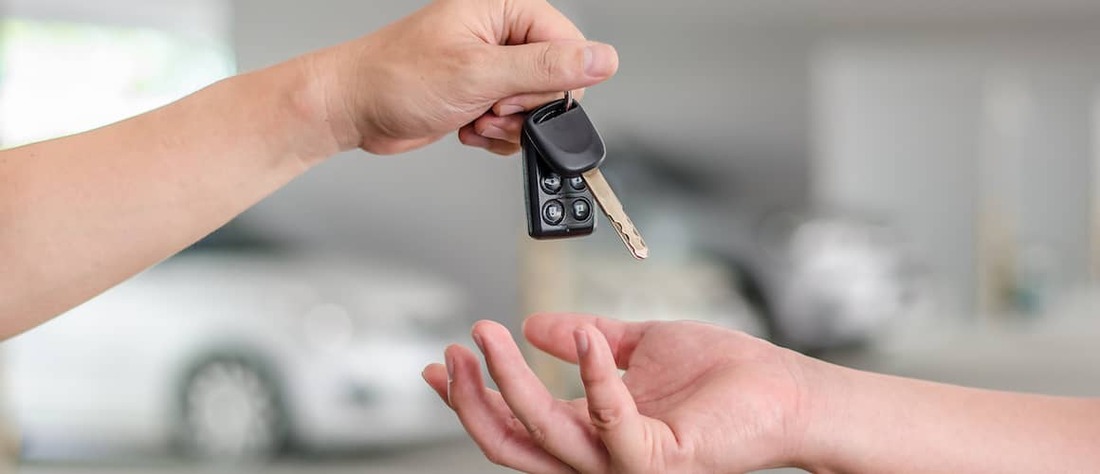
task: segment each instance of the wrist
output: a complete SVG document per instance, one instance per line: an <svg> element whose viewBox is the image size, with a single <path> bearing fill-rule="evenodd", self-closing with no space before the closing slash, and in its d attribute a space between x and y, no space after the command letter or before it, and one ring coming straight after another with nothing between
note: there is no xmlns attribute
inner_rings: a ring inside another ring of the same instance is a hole
<svg viewBox="0 0 1100 474"><path fill-rule="evenodd" d="M340 152L358 149L364 141L358 119L356 103L362 101L365 90L361 85L363 81L357 80L360 73L358 59L350 61L347 58L359 58L365 55L366 51L349 52L348 49L356 47L362 41L357 41L314 52L296 59L297 66L304 78L297 107L301 113L324 129L330 143Z"/></svg>
<svg viewBox="0 0 1100 474"><path fill-rule="evenodd" d="M264 128L283 151L278 155L294 157L308 168L337 153L357 148L360 140L348 109L342 102L342 85L338 80L342 73L334 68L330 50L322 50L233 79L241 93L253 96L261 104L268 104L259 110L268 110L255 120L268 123Z"/></svg>
<svg viewBox="0 0 1100 474"><path fill-rule="evenodd" d="M841 456L847 451L842 444L845 437L861 428L852 424L853 394L861 376L859 372L798 354L800 361L803 386L802 400L796 417L802 429L797 439L792 439L792 464L811 472L821 473L842 472Z"/></svg>

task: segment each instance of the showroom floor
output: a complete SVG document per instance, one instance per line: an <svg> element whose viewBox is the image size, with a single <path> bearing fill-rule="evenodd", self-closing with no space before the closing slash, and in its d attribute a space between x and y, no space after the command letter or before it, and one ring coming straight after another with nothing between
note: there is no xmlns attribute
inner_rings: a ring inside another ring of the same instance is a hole
<svg viewBox="0 0 1100 474"><path fill-rule="evenodd" d="M158 462L108 463L97 465L79 465L53 464L34 465L21 467L17 472L31 474L146 474L221 473L238 473L259 472L275 474L307 473L326 474L369 474L378 473L397 474L442 473L469 474L503 472L511 472L492 465L485 461L475 445L464 440L456 440L451 442L414 449L402 452L364 456L321 459L287 460L276 465L250 469L235 467L198 469L193 465Z"/></svg>

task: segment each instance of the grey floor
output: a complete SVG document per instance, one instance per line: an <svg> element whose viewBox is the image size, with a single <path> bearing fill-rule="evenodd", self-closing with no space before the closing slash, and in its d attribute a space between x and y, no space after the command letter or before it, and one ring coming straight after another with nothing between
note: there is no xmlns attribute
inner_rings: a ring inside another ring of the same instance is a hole
<svg viewBox="0 0 1100 474"><path fill-rule="evenodd" d="M351 473L362 474L385 473L392 474L447 473L464 474L510 472L486 462L475 445L465 440L457 440L396 452L356 456L336 456L316 458L286 460L270 465L251 467L238 466L201 468L191 464L153 460L143 461L88 463L73 464L61 463L34 464L21 466L17 472L31 474L71 474L82 473L93 474L108 473L117 474L250 473L302 473L335 474Z"/></svg>

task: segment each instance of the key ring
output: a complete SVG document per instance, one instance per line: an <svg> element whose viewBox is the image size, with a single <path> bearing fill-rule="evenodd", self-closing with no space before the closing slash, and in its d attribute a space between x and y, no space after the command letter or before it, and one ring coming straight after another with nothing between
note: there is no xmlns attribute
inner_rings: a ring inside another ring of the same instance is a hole
<svg viewBox="0 0 1100 474"><path fill-rule="evenodd" d="M573 94L571 90L565 92L565 99L564 112L568 112L571 108L573 104Z"/></svg>

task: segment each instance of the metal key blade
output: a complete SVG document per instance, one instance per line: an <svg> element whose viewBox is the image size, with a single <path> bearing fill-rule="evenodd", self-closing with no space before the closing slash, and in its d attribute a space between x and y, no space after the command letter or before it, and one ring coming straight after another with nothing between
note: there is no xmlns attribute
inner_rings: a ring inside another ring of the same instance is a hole
<svg viewBox="0 0 1100 474"><path fill-rule="evenodd" d="M621 203L598 168L582 173L585 181L599 205L612 224L619 236L635 258L640 260L645 259L649 256L649 250L647 245L625 211Z"/></svg>

